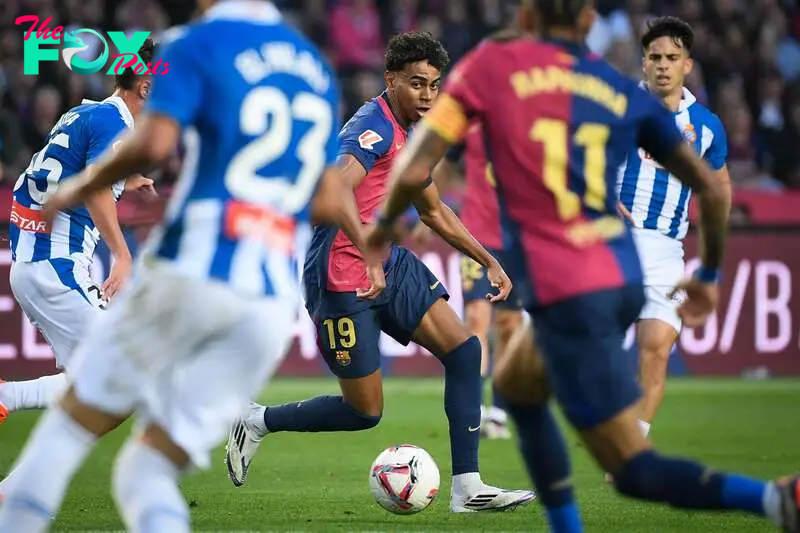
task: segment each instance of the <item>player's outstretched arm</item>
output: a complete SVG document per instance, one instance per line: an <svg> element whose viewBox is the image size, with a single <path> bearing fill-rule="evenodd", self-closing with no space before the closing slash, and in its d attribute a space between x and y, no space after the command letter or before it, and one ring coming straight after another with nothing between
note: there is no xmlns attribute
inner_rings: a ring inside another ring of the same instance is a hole
<svg viewBox="0 0 800 533"><path fill-rule="evenodd" d="M181 128L175 120L162 114L151 114L144 117L142 124L123 138L118 150L103 157L100 161L60 187L57 192L47 203L44 215L52 218L56 212L69 208L86 201L89 196L110 186L121 178L137 173L143 173L165 160L174 149L179 139Z"/></svg>
<svg viewBox="0 0 800 533"><path fill-rule="evenodd" d="M442 202L436 185L432 183L418 194L414 201L415 206L419 213L421 221L445 240L449 244L488 269L487 274L492 284L500 289L500 293L496 295L487 295L491 301L505 300L511 289L511 281L495 258L476 240L450 208Z"/></svg>
<svg viewBox="0 0 800 533"><path fill-rule="evenodd" d="M92 220L100 234L101 238L105 241L114 259L110 274L104 283L102 289L104 297L109 300L117 293L129 275L132 267L132 257L118 220L117 206L111 187L106 187L95 193L88 196L85 203Z"/></svg>

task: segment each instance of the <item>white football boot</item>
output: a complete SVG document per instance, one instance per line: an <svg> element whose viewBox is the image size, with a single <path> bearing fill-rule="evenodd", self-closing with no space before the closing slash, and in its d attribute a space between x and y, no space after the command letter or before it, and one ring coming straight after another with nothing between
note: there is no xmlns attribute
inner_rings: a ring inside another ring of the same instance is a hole
<svg viewBox="0 0 800 533"><path fill-rule="evenodd" d="M257 425L258 420L263 420L264 406L252 402L246 415L238 419L232 426L227 444L225 461L230 479L234 486L240 487L245 484L249 466L261 442L268 432L262 423Z"/></svg>
<svg viewBox="0 0 800 533"><path fill-rule="evenodd" d="M473 486L456 490L457 483L454 478L451 490L451 511L455 513L491 511L496 512L513 510L520 506L528 504L537 497L532 490L506 490L484 484L478 477L477 482Z"/></svg>

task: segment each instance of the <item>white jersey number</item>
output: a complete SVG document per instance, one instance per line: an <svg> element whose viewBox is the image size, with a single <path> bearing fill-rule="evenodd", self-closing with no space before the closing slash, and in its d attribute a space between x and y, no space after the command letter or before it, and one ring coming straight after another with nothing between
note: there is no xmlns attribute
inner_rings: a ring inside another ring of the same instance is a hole
<svg viewBox="0 0 800 533"><path fill-rule="evenodd" d="M51 139L47 145L34 156L29 165L20 177L15 185L14 190L17 190L27 181L29 193L33 201L41 205L45 203L55 192L58 186L63 170L62 164L57 160L51 157L46 157L47 152L51 145L56 145L65 148L69 148L69 136L65 133L59 133ZM48 170L46 190L42 191L38 188L37 183L34 179L29 179L30 176L42 170Z"/></svg>
<svg viewBox="0 0 800 533"><path fill-rule="evenodd" d="M249 92L243 101L240 111L240 126L242 133L258 137L239 151L231 161L225 175L225 186L234 197L248 202L272 206L287 214L297 213L306 206L325 165L325 147L330 137L333 118L331 106L319 96L305 92L298 93L290 103L283 91L273 87L258 87ZM312 126L298 142L296 156L300 162L300 169L295 181L286 176L260 176L257 170L283 157L289 147L292 137L292 128L295 120L310 122Z"/></svg>

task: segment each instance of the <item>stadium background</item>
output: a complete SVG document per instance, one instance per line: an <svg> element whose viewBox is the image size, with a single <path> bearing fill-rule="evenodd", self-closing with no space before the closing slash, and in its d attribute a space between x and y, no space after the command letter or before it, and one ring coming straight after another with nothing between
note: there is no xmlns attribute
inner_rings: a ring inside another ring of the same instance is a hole
<svg viewBox="0 0 800 533"><path fill-rule="evenodd" d="M778 374L800 374L800 208L800 12L794 1L766 0L599 0L601 17L589 37L590 47L629 75L639 77L640 53L636 37L645 20L654 15L675 14L691 21L696 31L695 69L688 83L694 93L720 115L728 132L730 147L729 165L735 188L732 235L718 315L703 329L684 331L670 367L674 373L737 374L757 378ZM50 27L153 32L155 36L170 26L190 20L195 7L192 0L3 0L0 4L0 212L9 213L12 186L60 114L86 97L100 99L111 93L113 77L101 75L85 76L70 72L62 62L43 62L39 76L22 74L22 37L28 26L14 26L16 16L36 14L42 20L52 16ZM510 3L499 0L285 0L275 2L324 49L340 74L345 96L341 114L347 118L362 102L382 91L382 49L390 34L413 29L427 30L443 40L454 61L487 34L505 25L513 11ZM35 376L54 371L50 349L19 311L7 285L10 256L6 239L0 245L0 377ZM158 201L141 203L125 198L119 208L131 246L139 244L161 213L180 165L180 152L154 174L162 197ZM451 302L459 312L461 305L458 257L440 241L433 239L424 244L412 243L417 252L454 295ZM311 325L304 312L297 319L297 341L280 371L284 375L315 375L325 372L316 352ZM385 337L382 347L387 373L398 375L438 374L441 366L415 346L404 348ZM97 276L102 276L107 264L107 250L98 251ZM693 263L696 235L689 235L687 260ZM447 199L457 209L461 191L455 190Z"/></svg>

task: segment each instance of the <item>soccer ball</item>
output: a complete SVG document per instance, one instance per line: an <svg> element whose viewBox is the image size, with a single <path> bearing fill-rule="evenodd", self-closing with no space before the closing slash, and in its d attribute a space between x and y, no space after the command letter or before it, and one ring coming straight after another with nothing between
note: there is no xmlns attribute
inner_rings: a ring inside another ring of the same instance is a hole
<svg viewBox="0 0 800 533"><path fill-rule="evenodd" d="M387 448L376 458L371 467L369 478L370 489L378 504L385 509L396 514L413 514L422 511L432 503L438 493L440 480L439 469L431 455L422 448L408 444L404 444Z"/></svg>

